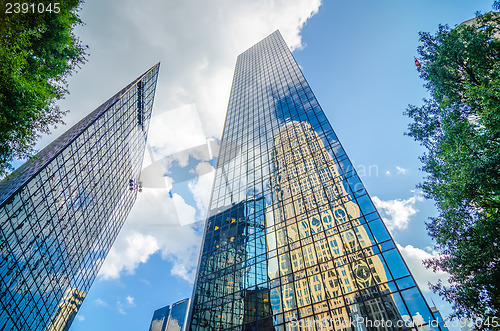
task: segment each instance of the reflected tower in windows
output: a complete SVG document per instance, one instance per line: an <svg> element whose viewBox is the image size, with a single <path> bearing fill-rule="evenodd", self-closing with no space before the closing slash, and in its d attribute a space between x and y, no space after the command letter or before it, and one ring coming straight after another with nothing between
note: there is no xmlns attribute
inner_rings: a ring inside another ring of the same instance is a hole
<svg viewBox="0 0 500 331"><path fill-rule="evenodd" d="M149 331L182 331L187 330L186 326L186 322L188 315L188 311L190 304L190 299L186 298L169 306L164 307L155 311L150 325Z"/></svg>
<svg viewBox="0 0 500 331"><path fill-rule="evenodd" d="M1 260L0 265L0 330L68 330L76 314L133 204L141 188L140 175L155 92L159 66L157 64L71 128L11 174L0 183Z"/></svg>
<svg viewBox="0 0 500 331"><path fill-rule="evenodd" d="M351 320L363 321L355 329L370 330L376 322L379 330L406 329L440 330L441 326L429 323L435 319L359 178L280 33L276 31L240 55L237 60L205 231L195 285L190 320L191 330L294 330L300 325L302 330L351 330Z"/></svg>

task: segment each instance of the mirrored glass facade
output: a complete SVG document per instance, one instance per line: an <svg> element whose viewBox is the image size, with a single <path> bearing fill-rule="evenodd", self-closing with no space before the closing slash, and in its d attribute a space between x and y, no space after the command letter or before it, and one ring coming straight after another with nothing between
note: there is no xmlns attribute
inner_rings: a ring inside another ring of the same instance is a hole
<svg viewBox="0 0 500 331"><path fill-rule="evenodd" d="M154 312L152 320L150 326L149 331L165 331L165 329L168 319L170 312L170 306L165 306L165 307L158 309Z"/></svg>
<svg viewBox="0 0 500 331"><path fill-rule="evenodd" d="M172 305L170 315L166 326L165 331L185 331L186 322L190 304L190 299L185 299L175 303Z"/></svg>
<svg viewBox="0 0 500 331"><path fill-rule="evenodd" d="M376 330L411 329L440 330L428 306L366 191L281 35L277 31L238 56L231 92L195 286L190 330Z"/></svg>
<svg viewBox="0 0 500 331"><path fill-rule="evenodd" d="M159 63L118 93L62 135L0 183L1 260L0 265L0 330L67 330L75 316L132 206L140 189L139 176L141 169L156 86Z"/></svg>
<svg viewBox="0 0 500 331"><path fill-rule="evenodd" d="M149 331L182 331L186 330L187 321L189 308L190 308L190 298L185 299L177 302L169 306L164 307L155 311L150 325Z"/></svg>

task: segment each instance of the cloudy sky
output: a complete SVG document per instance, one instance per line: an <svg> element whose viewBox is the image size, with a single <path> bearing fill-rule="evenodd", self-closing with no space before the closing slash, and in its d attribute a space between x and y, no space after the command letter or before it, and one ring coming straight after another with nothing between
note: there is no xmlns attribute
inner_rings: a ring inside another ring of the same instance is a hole
<svg viewBox="0 0 500 331"><path fill-rule="evenodd" d="M169 176L153 179L146 185L114 245L97 279L84 302L71 330L144 330L148 328L154 310L190 296L198 257L201 232L211 190L213 157L202 153L211 142L220 138L228 100L236 56L278 28L286 40L351 159L427 298L432 299L445 315L452 309L428 290L427 282L447 278L442 274L436 275L422 267L421 260L436 254L425 230L425 220L436 213L432 203L424 199L414 186L422 179L418 157L424 150L403 134L409 121L402 113L408 104L419 104L426 94L413 63L420 31L436 31L438 24L455 25L474 16L474 11L491 11L491 0L423 0L418 2L407 0L354 0L350 1L322 0L87 0L80 13L85 25L77 28L76 33L89 48L88 62L69 79L70 95L59 104L70 111L66 123L40 142L41 148L154 64L161 61L153 116L144 166L150 170L157 166L164 169ZM187 150L199 161L194 166L187 156Z"/></svg>

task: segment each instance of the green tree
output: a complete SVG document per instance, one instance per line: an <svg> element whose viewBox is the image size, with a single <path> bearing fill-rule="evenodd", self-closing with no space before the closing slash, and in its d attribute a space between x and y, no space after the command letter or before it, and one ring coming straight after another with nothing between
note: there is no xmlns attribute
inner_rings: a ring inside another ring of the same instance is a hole
<svg viewBox="0 0 500 331"><path fill-rule="evenodd" d="M439 213L437 217L431 218L427 225L430 236L435 239L437 248L440 252L439 257L425 261L426 267L448 272L451 276L448 285L440 281L432 287L453 305L457 317L469 317L478 316L484 318L500 316L500 221L499 217L500 199L500 42L498 38L500 20L497 13L492 12L477 18L476 26L460 25L453 29L441 25L435 35L420 32L421 45L418 49L422 66L419 70L421 78L425 79L430 96L420 107L410 105L405 113L414 121L409 125L408 135L421 143L427 150L421 158L423 169L428 174L420 185L427 198L434 199Z"/></svg>
<svg viewBox="0 0 500 331"><path fill-rule="evenodd" d="M65 0L56 4L49 0L39 0L23 14L26 7L12 7L9 14L7 3L3 2L0 11L0 178L12 169L11 162L16 159L29 157L34 151L34 146L41 133L49 133L52 126L62 122L62 118L66 112L60 109L55 103L68 92L66 78L81 64L85 62L86 48L73 33L74 26L82 23L77 13L84 0Z"/></svg>

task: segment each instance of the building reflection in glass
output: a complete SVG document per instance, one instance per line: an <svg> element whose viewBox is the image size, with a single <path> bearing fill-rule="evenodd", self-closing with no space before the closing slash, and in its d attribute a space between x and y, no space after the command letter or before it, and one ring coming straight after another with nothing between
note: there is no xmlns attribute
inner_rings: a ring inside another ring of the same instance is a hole
<svg viewBox="0 0 500 331"><path fill-rule="evenodd" d="M240 55L237 61L220 150L195 287L191 319L191 330L296 330L299 326L303 330L372 330L412 329L433 330L441 329L429 323L433 316L414 280L303 75L280 34L276 31ZM372 326L377 320L403 327ZM350 321L363 321L353 327Z"/></svg>
<svg viewBox="0 0 500 331"><path fill-rule="evenodd" d="M161 308L154 311L153 317L150 326L149 331L165 331L165 330L170 312L170 306L166 306Z"/></svg>
<svg viewBox="0 0 500 331"><path fill-rule="evenodd" d="M186 330L186 325L190 303L190 299L186 298L173 304L170 306L166 306L155 311L150 325L149 331L182 331Z"/></svg>
<svg viewBox="0 0 500 331"><path fill-rule="evenodd" d="M181 331L185 330L186 321L190 304L190 299L185 299L172 304L172 305L167 325L166 326L165 331Z"/></svg>
<svg viewBox="0 0 500 331"><path fill-rule="evenodd" d="M271 279L278 279L293 274L293 281L284 286L281 291L274 289L273 312L284 312L287 319L318 320L326 319L337 325L361 317L373 320L391 320L395 323L402 318L393 299L388 288L384 285L388 280L384 266L379 256L375 255L371 245L375 243L368 227L362 225L359 221L361 215L359 206L349 196L347 187L333 159L328 153L318 135L308 123L291 121L283 125L274 140L273 153L274 174L272 191L276 194L278 205L276 216L274 219L276 231L269 234L272 240L276 240L278 251L278 269L269 275ZM351 294L342 299L342 293Z"/></svg>
<svg viewBox="0 0 500 331"><path fill-rule="evenodd" d="M69 289L64 296L58 306L58 308L53 319L47 328L48 331L65 331L69 330L70 326L76 315L86 295L87 294L76 289Z"/></svg>
<svg viewBox="0 0 500 331"><path fill-rule="evenodd" d="M257 320L261 323L272 325L272 320L268 317L272 314L269 303L269 291L267 283L267 265L266 228L264 214L264 198L256 198L245 202L233 205L223 210L218 210L215 215L209 218L207 227L211 233L204 238L203 251L198 277L198 284L196 288L193 316L194 323L203 329L211 329L224 328L246 324L248 329L253 329Z"/></svg>
<svg viewBox="0 0 500 331"><path fill-rule="evenodd" d="M151 115L159 67L159 63L128 85L21 166L0 183L0 293L0 330L67 330L99 270L120 229L133 205L138 193L139 179L146 143L149 122Z"/></svg>

